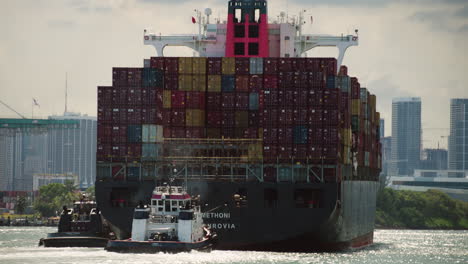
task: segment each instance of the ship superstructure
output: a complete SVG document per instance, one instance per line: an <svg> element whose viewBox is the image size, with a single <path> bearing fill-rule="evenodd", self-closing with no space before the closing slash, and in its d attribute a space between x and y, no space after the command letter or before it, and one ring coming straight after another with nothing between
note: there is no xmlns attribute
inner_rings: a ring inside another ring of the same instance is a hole
<svg viewBox="0 0 468 264"><path fill-rule="evenodd" d="M145 31L144 44L155 46L158 56L145 60L144 68L114 68L112 87L98 87L98 136L97 199L104 215L122 240L131 236L132 210L141 201L149 203L155 184L172 179L186 186L190 194L201 195L205 223L219 234L219 249L236 249L290 251L308 251L363 246L372 243L374 224L376 195L380 169L379 114L376 110L376 97L360 86L357 78L348 75L346 66L341 65L346 48L358 44L357 35L337 37L302 34L303 13L293 22L283 14L280 21L268 24L267 2L261 0L229 1L227 22L209 23L210 10L206 11L206 20L198 13L200 33L196 35L161 36ZM188 46L198 52L199 57L163 57L163 49L169 45ZM336 46L340 52L338 58L306 58L306 51L318 46Z"/></svg>

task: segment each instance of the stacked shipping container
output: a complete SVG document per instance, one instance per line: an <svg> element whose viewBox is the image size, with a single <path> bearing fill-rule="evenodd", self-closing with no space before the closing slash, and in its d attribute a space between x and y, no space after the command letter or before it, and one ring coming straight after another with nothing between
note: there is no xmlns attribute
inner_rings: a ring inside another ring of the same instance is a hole
<svg viewBox="0 0 468 264"><path fill-rule="evenodd" d="M369 94L365 88L361 89L357 79L347 76L347 67L342 67L336 76L336 60L332 58L177 58L152 57L146 64L147 68L113 68L113 87L98 87L98 161L115 162L144 162L153 161L168 153L162 147L163 138L182 139L259 139L264 145L254 144L248 148L248 161L266 164L309 164L350 165L354 160L360 166L380 169L380 146L378 134L379 115L376 111L375 96ZM340 181L340 170L338 166L333 170L326 170L327 181ZM281 171L265 168L264 174L267 178ZM126 174L139 177L140 173L129 167Z"/></svg>

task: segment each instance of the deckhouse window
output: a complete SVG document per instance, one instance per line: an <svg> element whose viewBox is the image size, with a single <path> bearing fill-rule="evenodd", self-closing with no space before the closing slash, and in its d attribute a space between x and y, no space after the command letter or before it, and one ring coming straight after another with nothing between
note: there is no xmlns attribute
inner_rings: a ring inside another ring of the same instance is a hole
<svg viewBox="0 0 468 264"><path fill-rule="evenodd" d="M235 30L234 34L235 32L235 37L237 38L241 38L245 37L245 29L244 25L235 25Z"/></svg>
<svg viewBox="0 0 468 264"><path fill-rule="evenodd" d="M235 43L234 51L235 55L245 55L245 47L244 43Z"/></svg>
<svg viewBox="0 0 468 264"><path fill-rule="evenodd" d="M152 200L152 205L155 206L157 205L157 201L156 200Z"/></svg>

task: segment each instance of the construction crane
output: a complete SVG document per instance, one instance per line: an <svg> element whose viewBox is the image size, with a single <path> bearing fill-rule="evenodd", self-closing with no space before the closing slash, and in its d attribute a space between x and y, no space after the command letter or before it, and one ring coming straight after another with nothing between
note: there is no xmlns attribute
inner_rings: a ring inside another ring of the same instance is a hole
<svg viewBox="0 0 468 264"><path fill-rule="evenodd" d="M18 115L23 119L27 119L27 118L18 112L8 105L2 101L0 99L0 103L7 107L9 109L14 112Z"/></svg>

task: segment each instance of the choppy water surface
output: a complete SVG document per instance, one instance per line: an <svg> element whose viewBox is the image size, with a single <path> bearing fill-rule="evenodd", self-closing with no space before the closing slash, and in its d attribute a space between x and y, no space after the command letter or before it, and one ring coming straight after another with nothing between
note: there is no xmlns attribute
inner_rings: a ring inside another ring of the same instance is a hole
<svg viewBox="0 0 468 264"><path fill-rule="evenodd" d="M374 245L362 250L337 253L314 253L310 254L296 253L250 252L234 251L214 251L210 253L203 253L195 252L191 253L169 254L127 254L111 253L101 249L75 248L46 248L37 246L40 238L45 237L47 232L54 232L57 228L41 227L0 227L0 263L77 263L81 264L102 263L130 263L134 264L147 263L177 264L194 263L224 263L228 264L249 263L395 263L468 263L468 231L425 231L403 230L375 230Z"/></svg>

